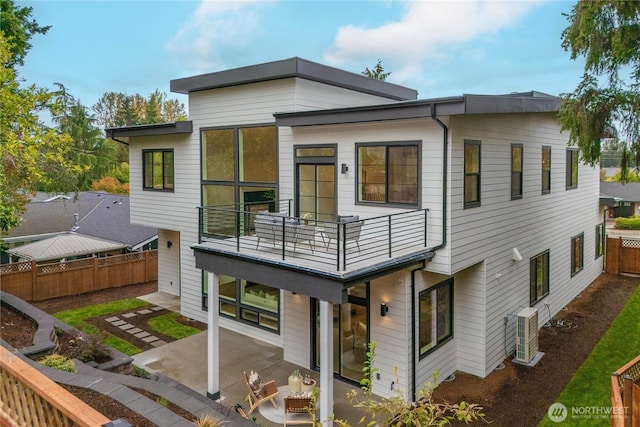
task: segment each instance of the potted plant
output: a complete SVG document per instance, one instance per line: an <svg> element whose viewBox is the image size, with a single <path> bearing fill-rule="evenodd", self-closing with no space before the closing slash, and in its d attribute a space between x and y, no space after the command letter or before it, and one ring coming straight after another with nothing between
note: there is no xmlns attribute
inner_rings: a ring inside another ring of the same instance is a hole
<svg viewBox="0 0 640 427"><path fill-rule="evenodd" d="M301 390L302 393L306 393L313 392L314 389L316 384L316 381L310 377L307 373L302 381Z"/></svg>
<svg viewBox="0 0 640 427"><path fill-rule="evenodd" d="M302 380L303 378L299 370L295 369L293 372L288 378L288 388L290 393L300 393L301 391Z"/></svg>

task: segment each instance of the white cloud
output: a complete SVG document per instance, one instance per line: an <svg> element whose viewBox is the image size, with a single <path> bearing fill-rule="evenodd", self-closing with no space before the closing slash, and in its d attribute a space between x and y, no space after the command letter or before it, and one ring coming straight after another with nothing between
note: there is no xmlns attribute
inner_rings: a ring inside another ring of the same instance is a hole
<svg viewBox="0 0 640 427"><path fill-rule="evenodd" d="M388 69L394 64L393 81L406 81L424 71L424 62L446 59L449 53L458 45L470 42L479 37L489 35L513 24L539 3L539 1L484 1L478 0L456 1L422 1L409 1L404 4L404 12L400 19L374 28L347 26L339 29L332 45L324 54L325 60L336 65L366 61L373 63L380 58L384 59L383 64ZM473 55L483 55L477 52L468 52Z"/></svg>
<svg viewBox="0 0 640 427"><path fill-rule="evenodd" d="M189 21L183 25L167 44L167 50L171 53L188 68L196 72L209 72L224 68L221 51L226 49L247 46L252 42L259 31L258 22L259 9L271 2L263 0L226 1L210 0L202 0Z"/></svg>

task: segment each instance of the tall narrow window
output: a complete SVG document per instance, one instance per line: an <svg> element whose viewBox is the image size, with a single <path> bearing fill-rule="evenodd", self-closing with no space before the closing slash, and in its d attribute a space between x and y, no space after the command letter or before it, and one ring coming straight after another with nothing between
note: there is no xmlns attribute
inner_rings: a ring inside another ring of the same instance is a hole
<svg viewBox="0 0 640 427"><path fill-rule="evenodd" d="M542 149L542 194L550 193L551 189L551 146L543 146Z"/></svg>
<svg viewBox="0 0 640 427"><path fill-rule="evenodd" d="M420 356L423 357L448 340L453 336L453 279L450 279L434 287L421 291L419 295L419 334Z"/></svg>
<svg viewBox="0 0 640 427"><path fill-rule="evenodd" d="M408 143L357 144L358 178L358 202L387 204L417 205L419 192L419 144L415 142Z"/></svg>
<svg viewBox="0 0 640 427"><path fill-rule="evenodd" d="M596 243L595 252L595 258L598 258L604 254L605 230L605 224L604 222L597 225L595 229L595 245Z"/></svg>
<svg viewBox="0 0 640 427"><path fill-rule="evenodd" d="M523 144L511 144L511 199L520 199L523 195Z"/></svg>
<svg viewBox="0 0 640 427"><path fill-rule="evenodd" d="M173 150L168 149L166 150L143 150L143 189L148 190L153 190L172 191L174 188L174 157Z"/></svg>
<svg viewBox="0 0 640 427"><path fill-rule="evenodd" d="M473 141L465 140L464 145L464 207L466 208L480 206L480 193L481 179L480 172L481 158L480 141Z"/></svg>
<svg viewBox="0 0 640 427"><path fill-rule="evenodd" d="M575 148L568 148L566 152L566 189L572 189L578 187L578 155L579 151Z"/></svg>
<svg viewBox="0 0 640 427"><path fill-rule="evenodd" d="M571 276L575 275L583 269L584 261L584 234L579 234L581 235L576 236L571 239Z"/></svg>
<svg viewBox="0 0 640 427"><path fill-rule="evenodd" d="M534 304L549 294L549 252L548 250L530 259L530 305Z"/></svg>

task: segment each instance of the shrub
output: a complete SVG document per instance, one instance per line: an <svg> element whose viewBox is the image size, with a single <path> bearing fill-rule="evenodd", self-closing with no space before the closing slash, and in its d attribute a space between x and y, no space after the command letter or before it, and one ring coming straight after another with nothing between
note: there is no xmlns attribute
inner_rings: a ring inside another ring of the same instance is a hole
<svg viewBox="0 0 640 427"><path fill-rule="evenodd" d="M69 356L72 358L76 358L84 362L94 361L109 356L109 347L105 344L103 342L104 337L100 334L93 334L85 336L79 336L69 341Z"/></svg>
<svg viewBox="0 0 640 427"><path fill-rule="evenodd" d="M116 178L112 177L105 177L92 183L91 190L98 191L104 191L111 194L128 195L129 193L129 183L122 184Z"/></svg>
<svg viewBox="0 0 640 427"><path fill-rule="evenodd" d="M53 353L45 357L38 362L45 366L60 370L65 372L76 373L77 371L74 362L70 359L62 355L57 353Z"/></svg>
<svg viewBox="0 0 640 427"><path fill-rule="evenodd" d="M218 427L222 425L224 421L209 414L205 414L205 415L199 418L193 422L195 426L200 427Z"/></svg>
<svg viewBox="0 0 640 427"><path fill-rule="evenodd" d="M141 367L134 365L133 364L131 375L137 377L148 379L152 376L151 375L148 371Z"/></svg>
<svg viewBox="0 0 640 427"><path fill-rule="evenodd" d="M620 229L631 230L640 230L640 216L636 215L630 218L620 217L615 219L616 224L616 228Z"/></svg>

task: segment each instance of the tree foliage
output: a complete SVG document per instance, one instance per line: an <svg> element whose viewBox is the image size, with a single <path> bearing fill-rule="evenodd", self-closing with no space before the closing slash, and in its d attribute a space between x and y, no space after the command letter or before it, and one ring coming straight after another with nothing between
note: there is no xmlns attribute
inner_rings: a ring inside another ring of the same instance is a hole
<svg viewBox="0 0 640 427"><path fill-rule="evenodd" d="M96 115L97 122L107 128L128 126L144 124L163 123L187 119L184 105L176 99L167 99L167 95L156 89L155 91L146 98L139 94L131 95L127 95L123 93L111 92L105 93L92 108Z"/></svg>
<svg viewBox="0 0 640 427"><path fill-rule="evenodd" d="M36 34L45 34L50 28L50 26L41 27L31 16L32 7L16 7L14 0L0 0L1 20L2 24L0 28L4 34L5 39L10 40L8 48L9 57L5 61L3 58L3 66L15 69L15 65L24 65L24 58L32 46L29 40Z"/></svg>
<svg viewBox="0 0 640 427"><path fill-rule="evenodd" d="M2 63L0 70L0 132L2 136L0 140L0 233L18 225L31 193L36 190L38 185L51 182L51 171L63 169L74 170L73 166L67 160L70 139L68 135L61 134L43 124L39 117L39 112L48 111L53 115L58 114L61 109L51 92L33 85L22 89L19 85L13 65L20 63L30 44L24 45L23 50L16 50L13 39L5 37L4 32L0 31L0 59ZM3 2L3 18L5 13L5 2ZM23 19L28 20L27 12Z"/></svg>
<svg viewBox="0 0 640 427"><path fill-rule="evenodd" d="M601 138L614 137L623 142L621 157L622 179L626 180L630 163L638 164L640 159L640 96L638 92L640 85L640 1L603 0L599 1L581 0L576 3L568 17L569 25L562 34L562 45L565 50L570 51L572 60L580 56L585 58L585 71L581 81L573 93L563 95L563 100L558 117L563 129L570 131L570 145L578 145L583 162L594 166L601 160Z"/></svg>
<svg viewBox="0 0 640 427"><path fill-rule="evenodd" d="M362 74L368 77L383 81L387 79L391 74L391 72L385 72L380 59L378 59L377 63L373 69L366 67Z"/></svg>

